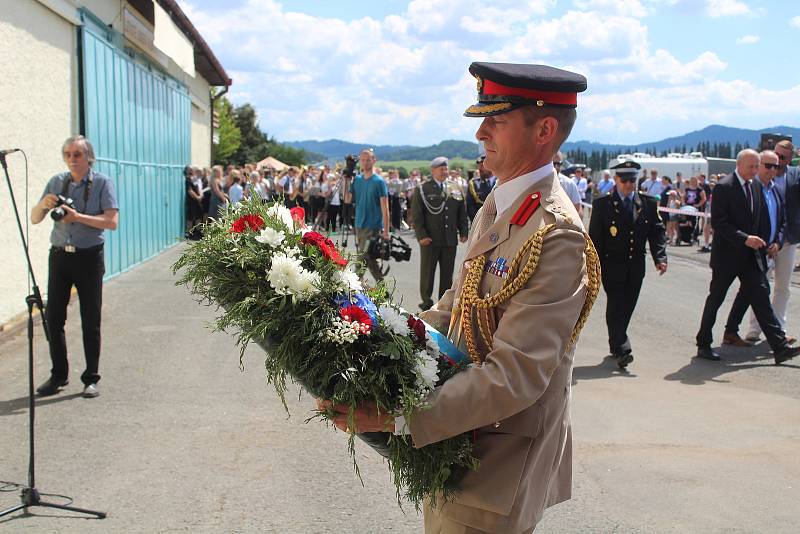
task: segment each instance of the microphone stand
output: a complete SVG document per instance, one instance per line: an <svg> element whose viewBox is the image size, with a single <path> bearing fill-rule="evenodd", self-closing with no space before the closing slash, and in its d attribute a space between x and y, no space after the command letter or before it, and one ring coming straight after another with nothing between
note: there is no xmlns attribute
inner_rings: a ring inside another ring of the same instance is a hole
<svg viewBox="0 0 800 534"><path fill-rule="evenodd" d="M89 510L60 504L52 503L41 500L40 493L35 485L35 443L34 426L35 414L33 346L34 329L33 324L33 309L35 305L39 312L46 340L50 341L41 293L36 282L27 244L23 230L9 175L5 154L0 153L0 164L3 168L11 199L27 263L28 272L32 282L32 293L25 298L28 315L27 325L28 345L28 371L29 421L29 457L28 486L23 488L21 492L21 504L12 507L0 512L0 518L22 509L28 514L27 508L37 506L53 508L91 515L101 518L106 518L106 513Z"/></svg>

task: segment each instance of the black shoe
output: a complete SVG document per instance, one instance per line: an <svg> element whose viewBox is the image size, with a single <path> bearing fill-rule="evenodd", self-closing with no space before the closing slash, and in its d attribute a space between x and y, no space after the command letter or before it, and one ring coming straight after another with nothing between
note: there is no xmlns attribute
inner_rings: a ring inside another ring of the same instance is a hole
<svg viewBox="0 0 800 534"><path fill-rule="evenodd" d="M775 364L778 365L800 354L800 347L793 347L785 346L785 347L774 353Z"/></svg>
<svg viewBox="0 0 800 534"><path fill-rule="evenodd" d="M425 311L429 310L432 306L434 304L430 303L424 303L424 302L419 304L419 307L421 311Z"/></svg>
<svg viewBox="0 0 800 534"><path fill-rule="evenodd" d="M697 353L696 357L713 361L720 361L720 357L718 353L717 353L710 347L698 347Z"/></svg>
<svg viewBox="0 0 800 534"><path fill-rule="evenodd" d="M634 360L632 353L628 352L629 353L618 354L616 355L618 367L623 370Z"/></svg>
<svg viewBox="0 0 800 534"><path fill-rule="evenodd" d="M37 392L39 396L48 396L53 395L58 393L60 389L68 384L68 379L58 380L51 376L48 380L37 388Z"/></svg>

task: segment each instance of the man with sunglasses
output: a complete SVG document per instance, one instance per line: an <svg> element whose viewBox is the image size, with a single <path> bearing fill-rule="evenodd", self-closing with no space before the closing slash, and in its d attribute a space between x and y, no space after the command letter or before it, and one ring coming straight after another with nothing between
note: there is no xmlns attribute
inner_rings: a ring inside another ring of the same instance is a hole
<svg viewBox="0 0 800 534"><path fill-rule="evenodd" d="M791 276L793 271L798 242L800 244L800 168L790 166L794 150L793 142L786 140L781 140L775 145L774 152L778 159L774 180L775 188L782 199L785 215L785 228L783 245L774 257L774 291L772 299L772 306L784 332L786 329L788 303L790 295ZM754 342L760 338L761 330L756 321L752 320L745 339Z"/></svg>
<svg viewBox="0 0 800 534"><path fill-rule="evenodd" d="M638 299L645 273L645 245L649 243L652 257L659 274L663 275L667 270L666 235L665 226L658 212L658 203L655 197L636 193L637 177L640 165L633 161L624 161L611 168L615 175L615 188L612 193L594 200L588 232L594 244L601 262L602 284L607 296L606 320L609 337L610 355L615 358L619 368L624 370L634 359L627 330Z"/></svg>
<svg viewBox="0 0 800 534"><path fill-rule="evenodd" d="M105 272L104 257L104 231L117 229L119 209L112 181L106 176L93 170L95 155L91 143L81 135L68 138L62 146L62 156L70 171L58 174L51 178L40 200L32 209L31 222L38 225L52 209L58 208L60 217L55 216L50 238L49 271L46 314L50 340L49 344L52 366L50 378L36 390L40 396L52 395L68 384L69 375L66 340L64 329L72 286L76 287L79 300L86 368L81 377L84 386L83 397L90 398L99 396L97 387L101 337L102 280ZM62 202L68 198L69 205Z"/></svg>

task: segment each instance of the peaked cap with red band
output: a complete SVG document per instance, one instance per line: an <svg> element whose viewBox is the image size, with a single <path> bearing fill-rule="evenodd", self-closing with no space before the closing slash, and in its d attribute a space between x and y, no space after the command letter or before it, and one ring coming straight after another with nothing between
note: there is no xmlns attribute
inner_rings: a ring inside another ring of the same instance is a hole
<svg viewBox="0 0 800 534"><path fill-rule="evenodd" d="M477 79L478 91L478 102L466 109L464 115L470 117L481 117L505 113L526 105L570 107L574 109L577 105L577 93L585 91L587 87L587 82L584 76L564 70L544 65L474 62L469 66L469 72Z"/></svg>

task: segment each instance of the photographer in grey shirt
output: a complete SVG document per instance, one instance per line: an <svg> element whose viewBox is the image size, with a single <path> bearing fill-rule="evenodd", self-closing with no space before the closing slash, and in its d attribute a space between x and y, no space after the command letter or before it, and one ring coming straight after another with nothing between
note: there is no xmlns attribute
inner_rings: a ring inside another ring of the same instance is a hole
<svg viewBox="0 0 800 534"><path fill-rule="evenodd" d="M73 284L78 292L86 367L81 377L84 387L83 396L89 398L98 396L97 382L101 379L98 372L101 336L102 280L105 272L104 257L104 230L117 230L119 209L113 184L107 176L96 172L92 168L95 158L93 147L83 136L74 136L66 140L62 147L62 156L70 171L58 174L50 179L40 200L32 209L31 220L33 224L40 224L50 212L53 226L50 239L49 270L46 315L50 340L50 353L52 364L51 377L36 389L40 396L54 395L68 383L69 375L66 341L64 329L67 309Z"/></svg>

